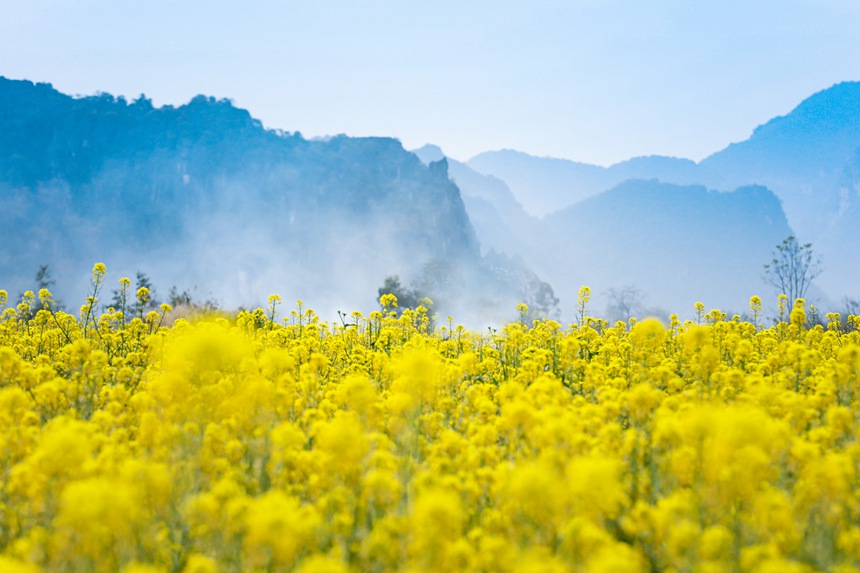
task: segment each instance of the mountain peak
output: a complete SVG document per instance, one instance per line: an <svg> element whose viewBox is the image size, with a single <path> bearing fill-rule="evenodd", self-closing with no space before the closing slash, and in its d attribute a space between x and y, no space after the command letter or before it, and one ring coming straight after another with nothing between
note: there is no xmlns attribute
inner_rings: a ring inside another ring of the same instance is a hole
<svg viewBox="0 0 860 573"><path fill-rule="evenodd" d="M426 165L428 165L433 162L439 161L445 157L445 156L441 148L432 144L425 144L425 145L410 152L414 154Z"/></svg>
<svg viewBox="0 0 860 573"><path fill-rule="evenodd" d="M829 88L820 91L807 98L798 105L792 113L803 116L810 116L819 118L834 117L846 117L854 115L860 110L860 82L854 81L846 81L834 85Z"/></svg>
<svg viewBox="0 0 860 573"><path fill-rule="evenodd" d="M860 82L842 82L812 95L804 100L785 116L779 116L756 128L751 139L801 131L808 137L818 135L826 138L835 131L845 130L860 131Z"/></svg>
<svg viewBox="0 0 860 573"><path fill-rule="evenodd" d="M776 117L755 129L749 139L736 143L704 159L700 164L716 171L731 175L730 181L735 184L755 181L773 187L775 181L762 175L765 166L780 174L781 180L798 182L809 177L804 171L809 164L816 164L818 172L837 172L853 156L860 142L860 82L843 82L816 93L804 100L786 115Z"/></svg>

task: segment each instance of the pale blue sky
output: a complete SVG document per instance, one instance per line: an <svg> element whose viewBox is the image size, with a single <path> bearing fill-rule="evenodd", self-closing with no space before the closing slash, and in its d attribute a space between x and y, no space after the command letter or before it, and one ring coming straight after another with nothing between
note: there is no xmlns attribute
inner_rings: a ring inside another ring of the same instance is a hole
<svg viewBox="0 0 860 573"><path fill-rule="evenodd" d="M410 149L428 142L438 144L451 156L462 160L487 149L513 148L535 154L606 164L638 155L663 154L699 159L749 135L754 127L776 115L785 114L806 97L839 81L860 79L860 3L855 0L685 0L656 2L599 0L494 2L381 0L377 1L205 0L0 0L0 76L53 83L61 91L80 95L104 91L133 98L144 92L158 104L182 104L198 93L230 98L269 127L301 132L306 136L333 134L394 136Z"/></svg>

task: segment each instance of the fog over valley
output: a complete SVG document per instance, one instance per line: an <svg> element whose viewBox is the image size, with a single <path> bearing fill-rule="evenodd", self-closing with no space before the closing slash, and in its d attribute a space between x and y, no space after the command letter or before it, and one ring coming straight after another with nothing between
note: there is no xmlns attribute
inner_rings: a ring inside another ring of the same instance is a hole
<svg viewBox="0 0 860 573"><path fill-rule="evenodd" d="M860 204L860 83L842 83L811 96L790 113L757 128L751 137L697 162L671 157L639 157L605 167L507 150L484 152L462 163L432 144L408 152L395 137L349 137L305 138L299 133L267 129L247 111L226 100L201 95L182 106L155 106L144 96L131 101L108 94L72 98L49 85L2 78L0 84L0 188L5 202L0 270L4 287L14 295L33 288L36 270L47 264L59 297L72 307L85 296L93 262L106 262L112 289L119 277L144 273L164 300L171 289L228 308L258 306L272 293L303 302L331 320L340 311L373 310L383 284L397 284L403 300L431 299L434 313L482 328L517 317L516 304L526 302L534 315L573 321L580 286L590 285L595 312L626 320L628 313L691 316L695 302L743 314L753 293L775 301L776 293L761 278L776 246L792 234L813 245L825 269L808 294L815 303L831 309L858 296L857 219Z"/></svg>

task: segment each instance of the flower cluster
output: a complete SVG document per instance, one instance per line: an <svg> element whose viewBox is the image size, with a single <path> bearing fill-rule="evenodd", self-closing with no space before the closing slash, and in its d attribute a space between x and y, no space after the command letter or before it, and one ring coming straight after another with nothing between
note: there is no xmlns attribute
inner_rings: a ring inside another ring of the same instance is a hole
<svg viewBox="0 0 860 573"><path fill-rule="evenodd" d="M652 319L611 325L587 315L588 290L581 291L579 322L566 328L551 320L515 322L483 336L452 324L435 329L425 309L395 311L397 300L383 299L383 310L330 324L302 305L280 320L277 296L269 298L269 307L224 318L165 321L170 309L143 315L129 295L127 308L98 313L98 292L106 270L96 265L91 296L77 317L53 309L47 290L35 315L35 294L0 313L0 570L16 572L329 572L415 570L434 571L860 571L860 406L860 317L831 317L827 326L810 326L800 300L783 321L765 329L758 320L761 301L754 296L752 323L701 309L697 321L662 324Z"/></svg>

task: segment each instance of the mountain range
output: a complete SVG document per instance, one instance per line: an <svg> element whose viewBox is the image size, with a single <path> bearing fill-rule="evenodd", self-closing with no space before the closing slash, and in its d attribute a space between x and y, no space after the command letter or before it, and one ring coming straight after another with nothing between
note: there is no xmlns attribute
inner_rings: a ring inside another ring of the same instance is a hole
<svg viewBox="0 0 860 573"><path fill-rule="evenodd" d="M505 182L507 191L520 206L520 214L527 214L549 233L538 248L521 254L538 262L535 267L555 286L564 303L576 294L574 285L564 286L571 276L576 283L609 284L608 288L636 285L658 305L677 309L695 296L715 305L740 309L745 303L733 289L766 295L771 289L761 280L762 268L777 244L789 234L812 246L822 258L824 271L812 292L818 302L835 308L843 297L858 297L860 238L860 134L860 82L844 82L810 96L785 116L780 116L755 129L749 139L732 145L698 162L682 158L655 156L634 158L606 167L553 158L536 157L514 150L484 152L459 165L474 174L454 178L466 198L475 188L478 175ZM694 261L670 257L672 241L684 241L724 277L735 277L730 281L713 281L709 269ZM614 251L607 246L619 232L626 235L632 225L640 231L639 237L662 237L662 248L649 254L640 250L641 239L619 244ZM669 195L696 188L723 192L719 195L699 194L700 200L667 204L652 193L657 181ZM668 260L686 285L681 298L669 294L677 290L659 280ZM597 261L619 261L604 273L592 260L581 260L581 251L604 253ZM639 194L654 198L649 203L636 202L636 211L623 210L620 201L630 202ZM502 233L508 243L526 244L534 242L510 238L518 232L514 227ZM476 225L482 246L495 248L494 240ZM551 241L560 241L569 247L548 249L558 256L542 257ZM757 194L741 193L742 200L732 196L737 189L758 188ZM735 211L720 209L712 202L720 198ZM729 239L740 237L746 248L735 249ZM654 264L619 264L629 257ZM667 209L677 217L670 225L663 216ZM716 240L720 251L708 247ZM533 222L526 233L533 237ZM764 199L770 193L779 200ZM746 216L756 212L759 220ZM589 215L574 216L580 210ZM715 239L722 233L726 240Z"/></svg>
<svg viewBox="0 0 860 573"><path fill-rule="evenodd" d="M592 193L580 201L540 218L528 213L505 183L491 175L480 174L465 164L449 160L452 179L457 183L483 249L511 253L525 260L556 289L564 316L573 316L580 285L592 288L594 305L599 314L618 302L612 299L619 292L636 292L639 300L631 301L641 310L665 316L672 310L689 314L698 300L708 301L709 306L742 311L754 288L760 289L762 263L768 261L773 247L792 233L777 197L764 186L744 186L732 192L720 192L701 185L679 185L652 179L628 179L605 191ZM438 160L442 150L427 146L414 152L425 161Z"/></svg>
<svg viewBox="0 0 860 573"><path fill-rule="evenodd" d="M439 312L472 315L473 323L503 320L519 300L527 300L541 314L573 319L579 286L590 285L596 312L619 308L619 293L634 293L639 312L691 314L694 301L742 313L751 294L774 295L762 280L762 269L777 244L791 234L813 245L825 268L812 294L819 303L832 306L843 296L857 297L860 199L860 83L843 83L813 95L791 112L756 128L750 137L700 161L660 156L639 157L605 167L505 150L483 153L459 163L431 144L409 153L396 139L337 137L306 139L301 134L271 130L227 100L198 96L185 105L156 107L144 96L132 101L106 94L72 98L45 84L0 78L0 192L4 200L0 257L0 286L14 292L28 288L39 265L47 264L71 301L86 291L91 263L102 260L117 277L143 270L162 288L199 286L226 306L253 305L274 291L331 312L371 306L386 276L398 275L414 292L437 299Z"/></svg>
<svg viewBox="0 0 860 573"><path fill-rule="evenodd" d="M0 277L6 290L26 289L38 266L47 263L67 300L83 299L91 266L101 260L116 277L143 271L155 285L204 288L203 293L229 307L258 304L274 291L294 300L300 298L333 316L335 310L371 309L386 276L396 275L419 285L443 313L481 308L482 318L513 309L518 301L541 285L538 278L500 257L484 259L458 189L448 177L446 160L424 165L395 139L335 137L309 140L299 134L266 130L249 113L225 101L199 95L184 106L155 108L144 96L131 102L105 94L75 99L44 84L0 79L0 189L4 201ZM481 295L470 298L472 284L482 284Z"/></svg>

